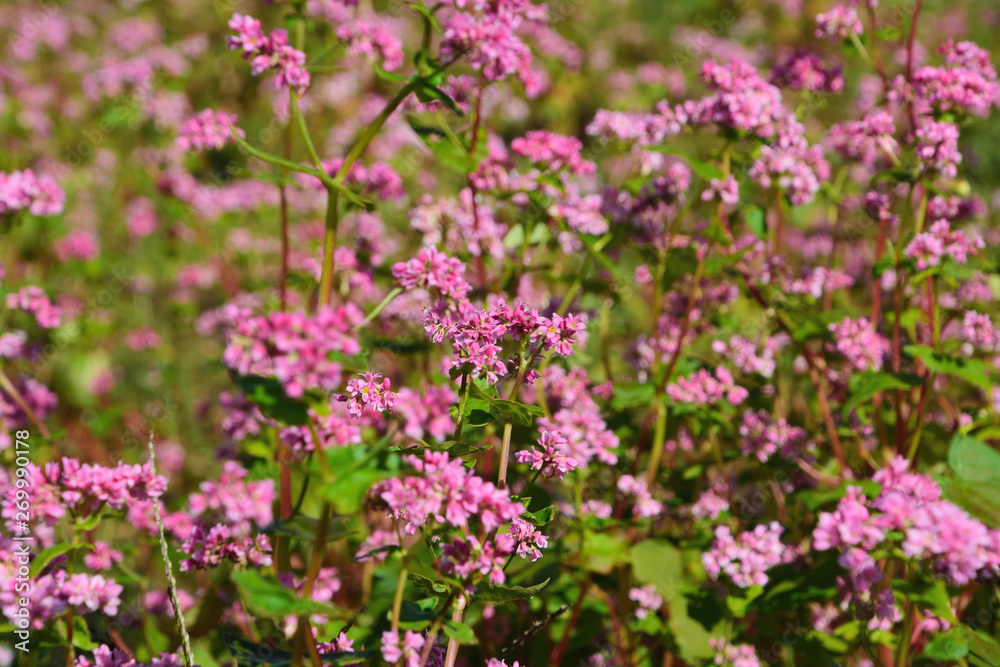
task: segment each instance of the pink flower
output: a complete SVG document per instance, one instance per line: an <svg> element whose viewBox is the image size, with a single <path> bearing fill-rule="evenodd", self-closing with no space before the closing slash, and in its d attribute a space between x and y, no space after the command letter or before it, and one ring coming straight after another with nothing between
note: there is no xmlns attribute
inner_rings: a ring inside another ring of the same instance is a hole
<svg viewBox="0 0 1000 667"><path fill-rule="evenodd" d="M355 417L361 417L363 410L372 410L380 412L393 411L397 395L390 391L391 382L388 378L382 379L382 374L371 371L362 374L363 381L354 379L348 381L346 389L350 394L350 398L344 397L340 400L347 400L350 414Z"/></svg>
<svg viewBox="0 0 1000 667"><path fill-rule="evenodd" d="M177 145L186 150L193 151L202 151L208 149L221 149L232 140L230 126L235 126L237 115L205 109L184 121L179 130ZM236 132L241 136L246 136L241 129Z"/></svg>

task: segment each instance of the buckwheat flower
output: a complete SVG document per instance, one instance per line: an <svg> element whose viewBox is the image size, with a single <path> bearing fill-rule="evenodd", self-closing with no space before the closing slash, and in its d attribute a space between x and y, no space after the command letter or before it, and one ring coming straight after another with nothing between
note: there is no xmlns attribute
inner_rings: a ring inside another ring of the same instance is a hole
<svg viewBox="0 0 1000 667"><path fill-rule="evenodd" d="M115 563L120 562L123 558L123 554L112 548L104 541L96 541L94 544L94 549L85 554L84 561L88 568L95 571L102 571L111 569Z"/></svg>
<svg viewBox="0 0 1000 667"><path fill-rule="evenodd" d="M817 525L813 532L813 547L817 550L822 551L834 548L845 550L851 547L859 546L869 551L885 538L885 533L872 519L865 496L859 487L849 486L846 494L840 501L834 513L821 512Z"/></svg>
<svg viewBox="0 0 1000 667"><path fill-rule="evenodd" d="M336 30L337 37L347 45L347 54L351 56L361 56L369 58L377 58L383 61L383 68L387 71L394 71L402 65L404 58L402 42L391 30L388 20L381 16L365 16L354 21L341 24Z"/></svg>
<svg viewBox="0 0 1000 667"><path fill-rule="evenodd" d="M711 488L701 494L696 502L690 506L690 512L694 518L715 520L724 512L730 510L730 505L726 495L726 488L723 486Z"/></svg>
<svg viewBox="0 0 1000 667"><path fill-rule="evenodd" d="M840 92L844 86L844 80L839 66L827 68L818 54L810 52L796 51L785 62L773 66L770 82L776 86L790 88L794 90L804 90L814 92Z"/></svg>
<svg viewBox="0 0 1000 667"><path fill-rule="evenodd" d="M39 326L46 329L57 328L62 322L61 310L51 302L42 289L36 286L27 286L22 288L17 292L7 293L6 298L6 308L21 310L34 316Z"/></svg>
<svg viewBox="0 0 1000 667"><path fill-rule="evenodd" d="M728 525L718 526L715 531L715 539L710 550L701 556L709 577L713 580L717 580L723 575L728 576L737 587L746 588L755 585L765 586L768 581L767 570L786 561L795 551L780 542L780 536L784 529L776 521L766 525L758 525L751 531L746 531L734 538Z"/></svg>
<svg viewBox="0 0 1000 667"><path fill-rule="evenodd" d="M922 169L936 172L946 178L955 178L957 174L957 165L962 162L962 156L958 149L959 131L958 126L952 123L935 121L925 117L921 121L915 133L916 141L916 155L920 162Z"/></svg>
<svg viewBox="0 0 1000 667"><path fill-rule="evenodd" d="M51 216L62 212L65 199L65 195L54 179L46 175L37 175L30 169L8 173L0 172L0 216L27 210L34 216Z"/></svg>
<svg viewBox="0 0 1000 667"><path fill-rule="evenodd" d="M577 334L586 330L586 326L582 319L578 316L570 314L564 317L554 313L551 318L539 318L539 328L532 337L532 342L542 341L545 350L552 350L557 354L564 357L572 355L572 345L576 340Z"/></svg>
<svg viewBox="0 0 1000 667"><path fill-rule="evenodd" d="M648 518L660 515L663 511L663 504L653 499L645 481L627 474L621 476L618 481L618 490L621 494L634 500L633 513L640 518Z"/></svg>
<svg viewBox="0 0 1000 667"><path fill-rule="evenodd" d="M116 615L121 601L119 597L124 588L111 579L107 579L101 575L91 575L83 573L77 573L69 576L60 586L60 593L70 605L75 606L82 613L86 613L100 610L105 614L112 617Z"/></svg>
<svg viewBox="0 0 1000 667"><path fill-rule="evenodd" d="M483 544L474 535L463 538L455 538L451 543L442 545L439 566L441 573L458 576L461 580L470 581L476 574L493 584L502 584L506 579L503 566L512 549L511 538L505 538Z"/></svg>
<svg viewBox="0 0 1000 667"><path fill-rule="evenodd" d="M801 428L789 425L784 418L773 418L765 409L756 412L748 411L743 414L739 432L742 439L740 446L743 454L755 456L761 463L765 462L772 456L779 453L782 458L789 459L801 458L812 445L808 440L806 431Z"/></svg>
<svg viewBox="0 0 1000 667"><path fill-rule="evenodd" d="M766 146L761 147L761 157L752 164L749 175L762 188L777 187L784 192L792 204L800 206L811 202L819 190L821 182L829 178L829 165L825 159L819 146L806 147L802 145L782 146Z"/></svg>
<svg viewBox="0 0 1000 667"><path fill-rule="evenodd" d="M896 130L894 119L889 112L881 108L876 108L868 113L862 120L837 123L831 127L827 139L829 144L846 158L857 160L866 165L873 165L881 156L894 156L897 143L893 136Z"/></svg>
<svg viewBox="0 0 1000 667"><path fill-rule="evenodd" d="M230 126L235 126L237 119L236 115L210 109L205 109L188 118L180 125L176 142L179 147L185 150L197 152L209 149L221 149L232 140ZM246 136L242 130L236 130L240 136Z"/></svg>
<svg viewBox="0 0 1000 667"><path fill-rule="evenodd" d="M836 5L828 12L817 15L816 19L817 23L816 37L834 40L843 40L849 38L852 33L860 35L864 32L863 24L858 16L856 7L849 5Z"/></svg>
<svg viewBox="0 0 1000 667"><path fill-rule="evenodd" d="M725 400L734 405L738 405L746 399L749 393L746 389L736 384L734 379L728 370L721 366L715 369L714 375L706 369L701 369L690 376L678 378L675 383L668 385L666 392L673 400L683 403L691 403L701 405L709 405Z"/></svg>
<svg viewBox="0 0 1000 667"><path fill-rule="evenodd" d="M923 66L913 74L914 93L920 99L940 111L960 110L980 116L987 116L1000 88L997 83L997 74L990 60L989 53L972 42L961 42L956 44L951 39L938 49L945 57L945 65L941 67Z"/></svg>
<svg viewBox="0 0 1000 667"><path fill-rule="evenodd" d="M510 666L503 660L492 658L486 661L486 667L522 667L518 661L514 661Z"/></svg>
<svg viewBox="0 0 1000 667"><path fill-rule="evenodd" d="M644 587L633 587L629 592L629 599L637 603L637 607L635 611L636 618L643 619L647 617L651 611L655 613L663 606L663 598L656 593L656 587L652 584Z"/></svg>
<svg viewBox="0 0 1000 667"><path fill-rule="evenodd" d="M566 438L556 431L543 430L538 441L541 451L534 449L518 451L515 455L515 459L520 463L528 463L531 470L541 470L541 476L547 479L554 477L561 479L569 472L577 467L577 461L561 453L568 444Z"/></svg>
<svg viewBox="0 0 1000 667"><path fill-rule="evenodd" d="M453 432L455 425L450 413L450 407L456 403L458 396L449 385L427 387L423 396L409 387L402 387L397 395L396 412L404 420L403 433L408 437L415 439L422 439L426 436L433 440L440 442L446 440Z"/></svg>
<svg viewBox="0 0 1000 667"><path fill-rule="evenodd" d="M872 370L876 371L881 370L885 356L890 351L890 345L888 340L874 329L865 317L859 318L855 320L845 317L841 323L830 324L828 327L834 338L834 347L838 353L845 357L854 369L858 371Z"/></svg>
<svg viewBox="0 0 1000 667"><path fill-rule="evenodd" d="M339 400L347 401L350 414L355 417L361 417L363 410L367 409L382 412L393 410L397 395L390 391L391 384L388 378L382 379L382 374L371 371L361 374L363 380L352 379L348 381L346 389L350 394L350 398L342 396Z"/></svg>
<svg viewBox="0 0 1000 667"><path fill-rule="evenodd" d="M513 546L505 551L517 553L522 559L529 558L533 563L542 557L541 549L548 547L548 538L524 519L516 518L511 521L510 530L504 536L498 536L498 540L503 537L513 541Z"/></svg>
<svg viewBox="0 0 1000 667"><path fill-rule="evenodd" d="M405 667L419 667L421 654L427 637L415 632L407 630L401 640L398 631L390 630L383 632L381 639L381 651L383 659L389 664L401 663ZM443 664L443 651L436 645L431 651L432 660L428 659L428 665Z"/></svg>
<svg viewBox="0 0 1000 667"><path fill-rule="evenodd" d="M962 349L966 356L971 356L974 351L996 352L1000 347L1000 331L993 324L989 315L970 310L964 313L962 323L958 333L959 339L965 342Z"/></svg>
<svg viewBox="0 0 1000 667"><path fill-rule="evenodd" d="M543 130L528 131L525 136L514 139L511 144L511 151L528 158L533 162L550 171L558 171L564 169L575 175L581 176L594 174L597 166L592 162L583 158L581 152L583 146L581 141L575 137L561 135Z"/></svg>
<svg viewBox="0 0 1000 667"><path fill-rule="evenodd" d="M95 258L98 254L97 238L93 231L86 230L74 230L65 236L53 242L52 249L61 262L67 262L73 260L88 261Z"/></svg>
<svg viewBox="0 0 1000 667"><path fill-rule="evenodd" d="M717 652L712 664L722 667L761 667L761 663L752 644L733 644L722 638L710 638L709 645Z"/></svg>
<svg viewBox="0 0 1000 667"><path fill-rule="evenodd" d="M251 63L251 73L256 76L269 69L277 70L275 81L279 88L290 87L300 96L304 94L310 83L310 76L305 67L306 55L288 44L287 31L279 29L272 31L268 37L263 34L259 20L235 12L228 26L238 34L234 36L227 36L228 48L242 51L244 59Z"/></svg>
<svg viewBox="0 0 1000 667"><path fill-rule="evenodd" d="M723 203L731 206L736 205L739 201L739 193L738 184L734 177L730 176L723 179L711 179L708 188L701 193L701 201L711 201L717 199Z"/></svg>
<svg viewBox="0 0 1000 667"><path fill-rule="evenodd" d="M458 258L450 257L433 247L427 247L418 252L417 256L406 262L398 262L392 267L393 277L403 289L425 289L436 288L444 298L463 299L472 287L462 278L466 267Z"/></svg>
<svg viewBox="0 0 1000 667"><path fill-rule="evenodd" d="M967 237L962 231L952 231L948 220L939 220L931 225L929 230L915 236L906 247L904 251L906 257L916 260L916 269L922 270L939 265L945 257L951 257L953 261L962 264L966 263L970 255L976 255L979 249L985 248L985 243L980 236Z"/></svg>
<svg viewBox="0 0 1000 667"><path fill-rule="evenodd" d="M141 351L147 349L154 349L160 346L162 342L160 335L150 327L143 327L130 331L126 337L126 345L134 351Z"/></svg>
<svg viewBox="0 0 1000 667"><path fill-rule="evenodd" d="M27 333L21 330L14 330L0 334L0 358L4 358L13 360L23 356L28 338Z"/></svg>

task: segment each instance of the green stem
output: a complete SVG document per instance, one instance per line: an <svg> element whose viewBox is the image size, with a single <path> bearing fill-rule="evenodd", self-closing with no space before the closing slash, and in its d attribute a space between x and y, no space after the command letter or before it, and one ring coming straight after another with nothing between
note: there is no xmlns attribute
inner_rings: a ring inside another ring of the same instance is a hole
<svg viewBox="0 0 1000 667"><path fill-rule="evenodd" d="M463 376L460 391L461 397L459 407L459 418L453 438L454 441L460 442L462 430L464 423L464 414L471 386L471 384L468 371Z"/></svg>
<svg viewBox="0 0 1000 667"><path fill-rule="evenodd" d="M325 171L321 160L316 151L295 94L290 92L291 108L296 119L305 144L317 170L321 171Z"/></svg>
<svg viewBox="0 0 1000 667"><path fill-rule="evenodd" d="M375 309L369 313L363 321L354 327L355 332L359 330L374 320L388 305L394 299L403 292L403 288L397 287L391 291Z"/></svg>

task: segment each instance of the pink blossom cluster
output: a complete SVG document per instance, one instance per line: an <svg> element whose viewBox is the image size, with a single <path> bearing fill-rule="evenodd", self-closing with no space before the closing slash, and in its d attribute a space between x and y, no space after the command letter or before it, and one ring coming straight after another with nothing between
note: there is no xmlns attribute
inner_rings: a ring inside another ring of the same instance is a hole
<svg viewBox="0 0 1000 667"><path fill-rule="evenodd" d="M957 167L962 161L962 156L958 149L958 142L960 133L957 125L943 121L939 122L928 118L923 118L915 132L916 142L915 151L921 165L924 170L935 172L946 178L955 178L957 174Z"/></svg>
<svg viewBox="0 0 1000 667"><path fill-rule="evenodd" d="M50 329L58 327L62 322L62 314L60 308L52 303L42 289L36 286L26 286L15 292L7 293L6 298L6 308L17 309L33 315L40 327Z"/></svg>
<svg viewBox="0 0 1000 667"><path fill-rule="evenodd" d="M337 355L355 355L361 351L360 344L352 333L353 327L364 319L356 305L349 303L338 307L323 307L314 316L300 312L276 312L266 315L239 320L229 332L229 341L223 356L224 363L235 372L247 376L276 377L282 384L287 394L295 398L301 397L308 388L320 388L330 392L340 386L342 378L342 364L333 358Z"/></svg>
<svg viewBox="0 0 1000 667"><path fill-rule="evenodd" d="M979 249L985 248L985 243L982 238L977 235L969 237L961 231L952 231L948 220L939 220L931 225L929 230L916 235L905 248L904 253L906 257L916 260L916 268L921 271L938 265L947 257L960 264L967 263L969 255L976 255Z"/></svg>
<svg viewBox="0 0 1000 667"><path fill-rule="evenodd" d="M886 109L878 108L871 111L860 120L855 120L834 124L829 131L827 140L831 147L838 151L846 158L859 161L867 165L874 165L880 156L894 157L897 144L893 136L896 130L894 119Z"/></svg>
<svg viewBox="0 0 1000 667"><path fill-rule="evenodd" d="M849 5L837 5L831 8L828 12L817 15L816 20L818 26L816 32L816 37L836 40L843 40L848 38L853 34L861 35L864 31L863 24L857 13L857 9L853 3Z"/></svg>
<svg viewBox="0 0 1000 667"><path fill-rule="evenodd" d="M362 194L376 196L382 200L396 200L402 198L405 194L402 178L397 170L387 163L382 161L375 161L367 165L355 162L351 167L345 180L345 184L357 187ZM336 177L344 161L341 157L321 162L326 173L331 177ZM316 178L310 175L297 174L298 180L302 184L316 190L323 190L322 183Z"/></svg>
<svg viewBox="0 0 1000 667"><path fill-rule="evenodd" d="M751 410L744 413L739 428L739 433L742 439L740 445L743 455L753 456L763 463L776 454L785 459L793 459L802 458L805 453L813 447L805 430L799 427L789 425L783 417L773 417L763 409L755 412Z"/></svg>
<svg viewBox="0 0 1000 667"><path fill-rule="evenodd" d="M875 330L866 318L862 317L853 320L846 316L842 322L830 324L828 327L834 339L833 346L839 354L845 357L854 369L860 371L872 370L877 371L882 368L885 356L889 353L890 349L889 341Z"/></svg>
<svg viewBox="0 0 1000 667"><path fill-rule="evenodd" d="M190 496L187 511L171 515L164 523L183 541L182 549L189 557L181 563L182 571L213 568L225 561L241 564L269 565L271 547L266 535L253 536L253 531L267 526L273 519L272 506L277 496L272 479L245 481L249 473L236 462L227 460L218 481L210 480L200 483L200 492Z"/></svg>
<svg viewBox="0 0 1000 667"><path fill-rule="evenodd" d="M185 119L178 130L177 145L187 151L203 151L209 149L221 149L232 140L230 127L234 127L237 120L237 115L210 109L205 109ZM244 137L242 130L236 129L237 133Z"/></svg>
<svg viewBox="0 0 1000 667"><path fill-rule="evenodd" d="M568 440L557 431L543 430L537 442L541 450L535 448L518 451L515 455L516 460L520 463L529 465L530 470L538 470L543 478L549 479L556 477L563 479L565 475L577 467L577 460L563 453L568 447Z"/></svg>
<svg viewBox="0 0 1000 667"><path fill-rule="evenodd" d="M418 205L410 211L410 226L422 234L424 245L439 245L453 253L467 252L474 256L499 258L504 256L503 238L507 233L507 227L496 220L492 213L493 208L477 205L471 188L464 188L456 198L443 197L436 200L429 194L424 194ZM480 184L481 189L491 189L486 184ZM475 174L469 178L476 179Z"/></svg>
<svg viewBox="0 0 1000 667"><path fill-rule="evenodd" d="M99 251L96 235L90 230L78 229L71 232L54 242L52 246L53 251L61 262L68 262L73 260L88 261L97 257Z"/></svg>
<svg viewBox="0 0 1000 667"><path fill-rule="evenodd" d="M181 667L185 664L179 656L162 652L157 657L153 657L148 664L139 662L120 649L107 646L102 644L93 651L93 661L85 656L78 657L74 667Z"/></svg>
<svg viewBox="0 0 1000 667"><path fill-rule="evenodd" d="M501 552L515 553L523 559L530 559L532 563L542 557L541 549L548 547L548 538L531 524L520 518L515 517L511 521L509 532L497 536L496 540Z"/></svg>
<svg viewBox="0 0 1000 667"><path fill-rule="evenodd" d="M981 116L986 116L1000 92L997 82L997 73L990 60L989 53L972 42L965 41L957 43L949 39L938 51L945 56L945 65L941 67L925 66L918 69L913 76L914 92L918 99L943 112L959 110Z"/></svg>
<svg viewBox="0 0 1000 667"><path fill-rule="evenodd" d="M636 618L643 619L647 617L650 612L656 612L663 606L663 598L657 594L655 585L649 585L642 587L633 587L629 592L629 599L637 603L635 613Z"/></svg>
<svg viewBox="0 0 1000 667"><path fill-rule="evenodd" d="M955 505L941 499L941 489L930 477L908 471L908 463L903 457L898 457L872 477L882 486L881 493L869 503L859 488L851 486L834 513L821 513L814 535L814 548L821 550L835 548L847 550L855 546L869 551L888 537L890 530L903 532L901 547L906 556L926 563L931 572L955 585L964 585L981 577L989 578L1000 574L1000 531L990 529Z"/></svg>
<svg viewBox="0 0 1000 667"><path fill-rule="evenodd" d="M273 30L269 36L265 36L261 28L261 21L248 16L235 13L227 25L238 34L227 37L228 48L242 51L243 58L251 62L251 71L254 76L258 75L269 69L277 69L275 81L278 88L290 87L301 97L310 85L310 73L305 69L306 59L305 54L289 45L287 31L282 29Z"/></svg>
<svg viewBox="0 0 1000 667"><path fill-rule="evenodd" d="M381 642L381 654L387 664L400 664L406 667L421 667L421 656L427 637L422 634L408 630L400 638L400 632L395 630L388 630L382 633ZM444 649L435 645L431 650L426 665L430 667L444 667Z"/></svg>
<svg viewBox="0 0 1000 667"><path fill-rule="evenodd" d="M393 276L398 284L405 289L435 289L444 299L463 300L471 288L463 276L466 266L457 258L451 257L433 247L428 247L423 249L413 258L405 262L398 262L392 267Z"/></svg>
<svg viewBox="0 0 1000 667"><path fill-rule="evenodd" d="M990 353L1000 351L1000 331L994 325L989 315L969 310L964 313L962 320L961 327L958 332L958 338L964 342L963 349L969 357L975 351L984 351Z"/></svg>
<svg viewBox="0 0 1000 667"><path fill-rule="evenodd" d="M361 17L353 21L343 23L336 28L336 36L347 45L347 53L351 56L361 56L382 59L383 67L386 71L394 71L401 66L404 60L404 55L402 41L393 32L388 21L377 15Z"/></svg>
<svg viewBox="0 0 1000 667"><path fill-rule="evenodd" d="M438 441L444 441L451 435L455 425L448 409L458 400L458 396L449 385L431 386L426 388L423 395L408 387L402 387L396 397L396 412L404 421L403 432L407 437L418 440L426 437Z"/></svg>
<svg viewBox="0 0 1000 667"><path fill-rule="evenodd" d="M642 518L650 518L659 516L663 511L663 504L655 500L646 482L631 475L627 474L619 477L617 487L620 494L633 501L633 511L636 516Z"/></svg>
<svg viewBox="0 0 1000 667"><path fill-rule="evenodd" d="M716 653L712 664L722 667L761 667L760 660L751 644L733 644L722 638L711 638L708 643Z"/></svg>
<svg viewBox="0 0 1000 667"><path fill-rule="evenodd" d="M786 60L775 65L772 69L770 83L780 87L813 92L827 92L838 93L842 91L845 83L839 66L827 67L819 55L815 53L806 51L796 51Z"/></svg>
<svg viewBox="0 0 1000 667"><path fill-rule="evenodd" d="M579 139L542 130L528 131L525 136L514 139L511 143L512 151L528 158L534 163L543 165L544 169L550 171L559 171L564 169L575 175L581 176L594 174L597 166L592 162L583 158L581 152L583 146Z"/></svg>
<svg viewBox="0 0 1000 667"><path fill-rule="evenodd" d="M667 386L666 393L674 401L699 405L709 405L725 401L737 406L744 401L749 394L747 389L737 384L732 375L726 368L718 366L713 373L704 368L687 377L682 377Z"/></svg>
<svg viewBox="0 0 1000 667"><path fill-rule="evenodd" d="M14 386L21 397L38 419L45 419L54 411L58 404L58 398L47 386L29 377L21 377L13 381ZM0 388L0 424L5 430L0 431L0 449L5 449L14 443L10 433L15 429L28 427L31 421L20 404L6 391Z"/></svg>
<svg viewBox="0 0 1000 667"><path fill-rule="evenodd" d="M361 375L364 380L352 379L347 382L346 389L350 396L345 396L340 399L347 402L349 413L354 417L361 417L364 410L371 410L379 412L391 412L395 406L396 396L390 389L391 385L389 378L382 378L382 374L368 371Z"/></svg>
<svg viewBox="0 0 1000 667"><path fill-rule="evenodd" d="M423 528L432 530L439 525L448 525L459 528L466 528L472 519L477 520L485 531L492 531L520 516L524 507L510 498L509 493L484 480L463 466L461 459L451 459L447 453L427 450L423 456L407 455L402 459L422 475L388 479L372 488L371 495L381 500L391 516L404 523L404 532L410 535Z"/></svg>
<svg viewBox="0 0 1000 667"><path fill-rule="evenodd" d="M578 468L586 468L595 458L603 464L614 465L618 459L612 450L619 446L619 438L608 426L601 414L600 407L593 397L602 395L598 388L591 385L583 368L577 367L567 371L555 366L548 366L542 379L552 416L538 418L539 428L543 431L558 432L567 441L559 448L562 455L573 458Z"/></svg>
<svg viewBox="0 0 1000 667"><path fill-rule="evenodd" d="M702 560L710 579L717 580L725 574L737 587L746 588L756 585L765 586L768 581L767 570L782 563L788 562L796 556L796 550L781 543L780 539L783 529L777 521L766 525L758 525L753 530L743 532L734 538L729 526L723 525L716 528L715 537L710 550L702 554Z"/></svg>
<svg viewBox="0 0 1000 667"><path fill-rule="evenodd" d="M46 175L37 175L30 169L8 173L0 172L0 216L10 215L25 210L36 216L47 216L56 215L62 212L66 195L53 178Z"/></svg>

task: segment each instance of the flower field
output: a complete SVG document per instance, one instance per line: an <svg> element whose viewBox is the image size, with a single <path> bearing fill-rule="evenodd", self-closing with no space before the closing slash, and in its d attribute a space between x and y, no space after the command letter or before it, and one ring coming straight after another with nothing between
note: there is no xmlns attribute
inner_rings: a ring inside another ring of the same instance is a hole
<svg viewBox="0 0 1000 667"><path fill-rule="evenodd" d="M0 6L0 546L0 667L643 666L1000 667L1000 325L1000 81L1000 8L988 0L695 0L282 0L9 0Z"/></svg>

